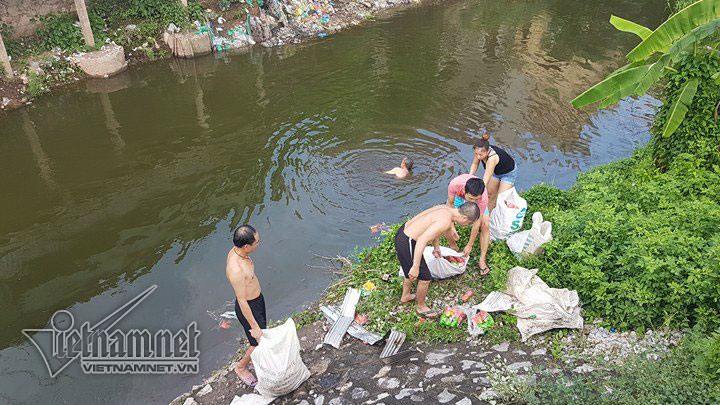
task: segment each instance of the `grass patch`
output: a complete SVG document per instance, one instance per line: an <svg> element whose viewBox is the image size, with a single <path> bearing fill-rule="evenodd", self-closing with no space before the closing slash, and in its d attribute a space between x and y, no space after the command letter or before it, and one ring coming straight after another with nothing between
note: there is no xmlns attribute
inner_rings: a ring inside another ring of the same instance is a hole
<svg viewBox="0 0 720 405"><path fill-rule="evenodd" d="M652 404L703 404L720 403L720 384L715 377L720 366L719 358L715 355L720 347L720 341L717 334L707 337L701 334L692 334L685 339L683 343L659 361L653 361L639 356L629 359L623 366L604 371L598 371L589 375L568 377L564 376L559 377L546 374L538 379L538 383L529 390L507 391L503 393L511 402L533 404L564 403L623 404L634 405L639 403ZM704 365L698 367L698 360Z"/></svg>

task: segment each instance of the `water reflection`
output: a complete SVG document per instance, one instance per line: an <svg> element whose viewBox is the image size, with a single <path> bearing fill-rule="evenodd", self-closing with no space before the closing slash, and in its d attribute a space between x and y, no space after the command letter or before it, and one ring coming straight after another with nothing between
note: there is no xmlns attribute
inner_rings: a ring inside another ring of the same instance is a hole
<svg viewBox="0 0 720 405"><path fill-rule="evenodd" d="M316 297L329 282L329 276L306 270L315 254L334 255L371 242L367 225L382 221L393 222L443 199L448 179L467 169L472 140L488 128L496 141L523 159L520 188L543 180L567 187L579 170L625 156L647 139L647 127L656 101L650 98L623 102L615 109L591 115L571 109L569 101L580 89L616 67L634 39L614 32L604 21L612 11L651 26L662 18L658 2L617 1L594 4L552 0L515 3L485 1L421 8L314 44L276 50L256 49L244 55L171 61L139 67L111 80L93 82L38 101L32 108L1 116L0 167L5 198L0 200L0 323L7 326L0 332L0 390L8 401L166 401L196 380L179 376L91 378L74 371L51 382L18 330L44 326L55 310L69 308L92 321L152 282L160 286L151 306L134 314L132 325L173 328L195 319L203 330L201 345L203 373L224 362L241 336L239 329L219 330L206 311L223 309L233 295L224 278L223 265L230 228L248 220L258 226L265 242L256 260L272 318L283 316ZM417 168L407 182L384 176L381 172L398 164L403 156L412 156Z"/></svg>

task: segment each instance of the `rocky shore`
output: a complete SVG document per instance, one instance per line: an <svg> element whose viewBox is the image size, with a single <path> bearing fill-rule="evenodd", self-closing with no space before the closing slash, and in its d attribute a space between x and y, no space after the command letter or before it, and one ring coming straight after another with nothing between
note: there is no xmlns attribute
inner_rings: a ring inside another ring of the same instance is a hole
<svg viewBox="0 0 720 405"><path fill-rule="evenodd" d="M555 331L536 336L526 342L512 341L493 342L486 335L448 344L439 344L406 342L396 358L378 359L383 345L368 346L346 334L339 350L321 343L328 326L324 321L317 321L300 329L298 333L301 343L303 360L311 372L311 377L292 394L277 399L274 403L310 405L425 403L455 404L462 405L488 403L492 404L513 402L524 390L542 378L552 378L559 381L564 377L571 378L575 375L591 375L606 378L612 376L613 368L620 366L631 356L641 356L651 360L659 359L680 341L683 333L675 331L647 331L642 337L634 332L616 333L601 327L597 323L588 325L581 331L567 333ZM228 404L236 397L252 391L235 376L232 362L187 392L172 401L171 405L214 404Z"/></svg>

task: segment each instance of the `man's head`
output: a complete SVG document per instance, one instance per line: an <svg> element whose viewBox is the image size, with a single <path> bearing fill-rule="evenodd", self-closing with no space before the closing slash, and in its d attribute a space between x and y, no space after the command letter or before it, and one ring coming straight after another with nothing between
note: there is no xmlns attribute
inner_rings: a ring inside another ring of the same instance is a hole
<svg viewBox="0 0 720 405"><path fill-rule="evenodd" d="M473 178L468 179L465 185L465 190L464 200L471 202L476 202L482 197L485 187L483 180L474 176Z"/></svg>
<svg viewBox="0 0 720 405"><path fill-rule="evenodd" d="M246 224L236 228L233 234L233 242L234 246L247 254L254 252L257 248L259 244L260 240L259 233L250 225Z"/></svg>
<svg viewBox="0 0 720 405"><path fill-rule="evenodd" d="M457 209L461 217L461 218L458 222L462 225L467 225L475 222L480 216L480 210L477 204L473 202L466 202Z"/></svg>
<svg viewBox="0 0 720 405"><path fill-rule="evenodd" d="M485 160L489 153L490 148L489 137L489 133L485 132L480 140L475 141L474 146L474 152L475 156L480 160Z"/></svg>
<svg viewBox="0 0 720 405"><path fill-rule="evenodd" d="M413 168L414 164L413 160L408 158L404 158L401 163L401 167L402 167L410 171Z"/></svg>

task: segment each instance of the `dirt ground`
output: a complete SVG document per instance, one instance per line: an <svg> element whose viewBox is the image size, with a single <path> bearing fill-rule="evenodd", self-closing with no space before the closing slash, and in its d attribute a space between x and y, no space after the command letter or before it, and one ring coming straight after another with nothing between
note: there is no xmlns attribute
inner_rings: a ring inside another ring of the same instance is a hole
<svg viewBox="0 0 720 405"><path fill-rule="evenodd" d="M323 321L318 321L301 329L298 334L302 348L301 357L311 372L311 377L291 394L277 399L274 403L285 404L368 404L379 403L392 404L425 403L477 404L490 402L498 395L490 387L489 373L497 370L534 381L534 371L542 369L557 373L570 373L550 355L543 338L529 344L508 342L492 345L481 337L451 344L404 344L397 356L383 360L379 358L383 342L371 347L346 334L339 350L321 343L328 327ZM252 392L234 373L231 364L203 385L198 385L190 392L175 399L171 404L229 404L237 396ZM213 389L208 392L207 384Z"/></svg>

